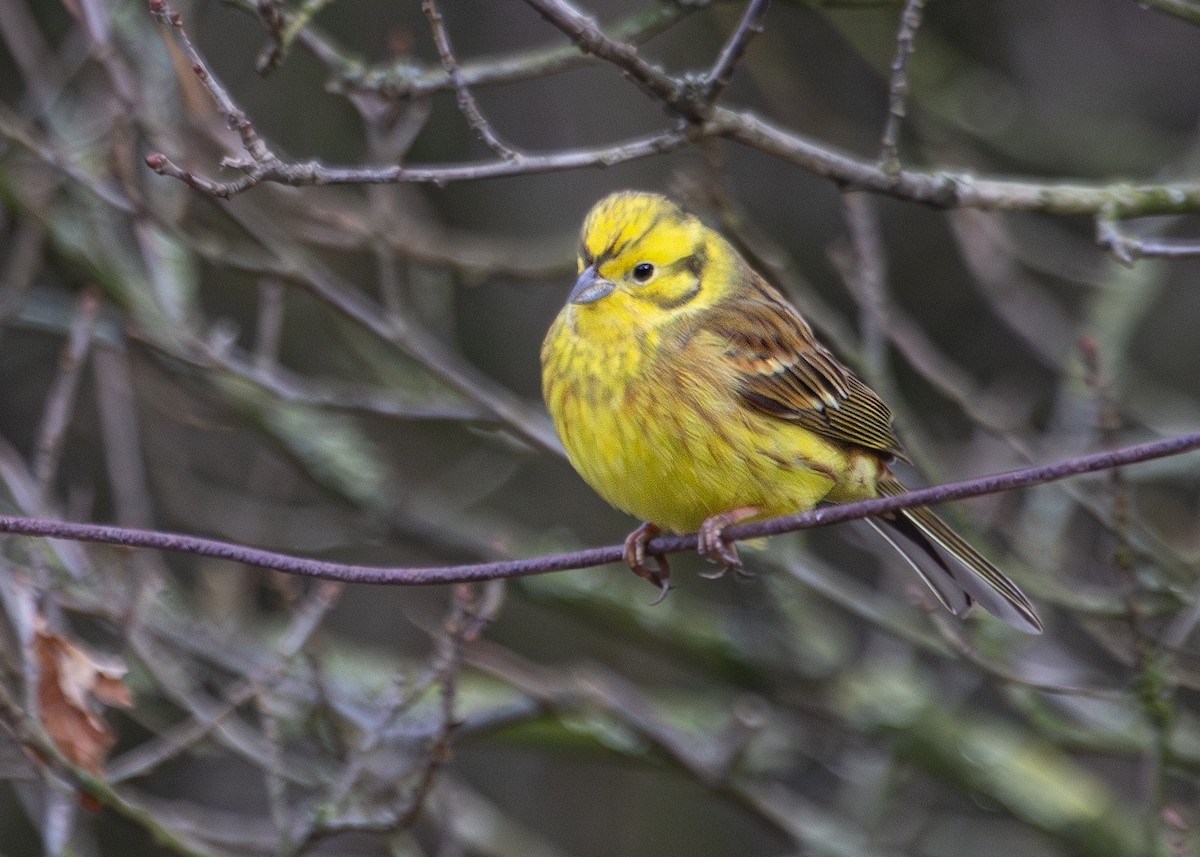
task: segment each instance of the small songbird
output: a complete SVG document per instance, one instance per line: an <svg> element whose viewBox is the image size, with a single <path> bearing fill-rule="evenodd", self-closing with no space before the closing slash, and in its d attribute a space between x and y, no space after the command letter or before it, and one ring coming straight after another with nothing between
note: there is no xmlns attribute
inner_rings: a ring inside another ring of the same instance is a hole
<svg viewBox="0 0 1200 857"><path fill-rule="evenodd" d="M624 558L633 571L667 592L669 569L665 556L647 557L646 546L658 532L699 532L699 553L728 567L741 568L736 546L722 539L722 529L735 522L803 511L818 505L904 493L888 465L905 456L893 431L891 412L877 395L818 341L800 313L755 271L722 236L660 194L622 191L600 200L587 215L582 228L578 278L542 347L543 391L552 419L574 469L610 504L646 521L626 538ZM1001 572L928 508L908 508L885 518L879 530L901 552L945 607L957 615L976 603L1023 631L1041 632L1041 622L1028 598Z"/></svg>

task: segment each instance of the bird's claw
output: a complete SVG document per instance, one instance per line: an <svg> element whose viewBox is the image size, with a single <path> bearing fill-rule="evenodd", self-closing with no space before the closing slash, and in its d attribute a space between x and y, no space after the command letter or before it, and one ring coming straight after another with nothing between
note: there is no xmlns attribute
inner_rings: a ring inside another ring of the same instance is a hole
<svg viewBox="0 0 1200 857"><path fill-rule="evenodd" d="M721 569L708 572L702 572L700 576L710 579L718 579L731 570L740 577L744 572L736 544L724 540L723 531L725 527L758 514L758 509L754 507L740 507L711 516L704 521L699 529L697 551L707 561L721 564Z"/></svg>
<svg viewBox="0 0 1200 857"><path fill-rule="evenodd" d="M699 572L699 576L705 579L712 580L716 580L725 576L728 572L732 571L736 579L741 580L746 580L751 579L756 576L752 571L748 570L742 565L724 565L718 569Z"/></svg>
<svg viewBox="0 0 1200 857"><path fill-rule="evenodd" d="M668 596L671 586L668 578L664 576L659 583L660 591L657 597L651 602L649 606L657 606Z"/></svg>
<svg viewBox="0 0 1200 857"><path fill-rule="evenodd" d="M668 560L664 554L647 555L646 546L661 531L659 527L647 521L629 534L625 541L623 559L633 572L658 587L660 592L657 598L652 602L651 606L657 605L666 597L670 590L670 568ZM651 557L655 563L653 567L646 562Z"/></svg>

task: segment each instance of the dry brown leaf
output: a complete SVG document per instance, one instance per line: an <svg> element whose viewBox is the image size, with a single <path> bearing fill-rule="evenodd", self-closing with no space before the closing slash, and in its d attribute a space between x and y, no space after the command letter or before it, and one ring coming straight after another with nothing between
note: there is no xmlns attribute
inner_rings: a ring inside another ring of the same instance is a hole
<svg viewBox="0 0 1200 857"><path fill-rule="evenodd" d="M103 763L117 738L101 712L101 705L127 707L132 705L131 695L123 680L127 668L119 661L97 657L49 628L41 616L36 619L34 646L39 672L37 693L40 716L44 727L61 751L74 763L95 774L101 773Z"/></svg>

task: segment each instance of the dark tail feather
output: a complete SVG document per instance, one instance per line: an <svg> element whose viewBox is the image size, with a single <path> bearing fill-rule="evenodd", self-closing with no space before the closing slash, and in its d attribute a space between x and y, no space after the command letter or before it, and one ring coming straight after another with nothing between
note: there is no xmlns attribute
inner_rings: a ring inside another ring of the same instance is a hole
<svg viewBox="0 0 1200 857"><path fill-rule="evenodd" d="M959 615L975 603L1020 630L1033 633L1042 633L1042 624L1031 602L1018 587L927 507L916 507L900 511L893 517L879 520L891 531L886 531L873 520L872 524L908 561L947 609ZM881 495L894 496L905 492L904 487L892 477L879 480L878 489Z"/></svg>

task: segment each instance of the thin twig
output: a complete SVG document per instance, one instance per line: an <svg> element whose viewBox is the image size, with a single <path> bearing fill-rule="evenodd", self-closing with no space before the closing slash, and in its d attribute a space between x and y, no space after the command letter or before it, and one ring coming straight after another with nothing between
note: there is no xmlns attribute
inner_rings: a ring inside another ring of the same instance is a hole
<svg viewBox="0 0 1200 857"><path fill-rule="evenodd" d="M116 519L125 525L144 527L152 526L153 505L144 458L134 381L128 356L123 350L99 345L92 353L92 375L102 436L106 451L105 457Z"/></svg>
<svg viewBox="0 0 1200 857"><path fill-rule="evenodd" d="M893 175L866 161L851 157L747 112L738 112L715 106L710 120L684 129L663 131L609 146L557 150L552 153L526 156L522 163L500 160L458 164L366 167L334 167L315 161L287 163L280 161L249 165L241 162L232 165L244 170L243 177L227 182L214 181L181 168L160 151L147 154L146 163L153 171L175 178L216 197L228 198L265 181L297 186L338 184L429 183L440 186L460 181L610 166L674 151L712 136L724 136L843 185L938 207L965 207L986 210L1028 211L1064 215L1095 215L1107 211L1122 218L1200 212L1200 182L1163 184L1112 184L1044 183L977 176L967 172L901 170Z"/></svg>
<svg viewBox="0 0 1200 857"><path fill-rule="evenodd" d="M886 400L892 400L890 380L885 378L887 367L887 277L885 253L877 214L871 197L858 192L847 192L842 195L843 211L850 231L853 250L853 257L845 278L859 307L863 363L870 382L874 384L883 383L881 392Z"/></svg>
<svg viewBox="0 0 1200 857"><path fill-rule="evenodd" d="M1162 813L1168 794L1168 768L1170 764L1170 732L1174 715L1174 686L1166 679L1161 646L1148 631L1144 607L1139 598L1140 587L1129 539L1131 516L1129 489L1120 468L1114 468L1107 473L1110 488L1116 543L1113 549L1113 564L1122 598L1131 639L1131 659L1138 673L1136 684L1139 705L1153 736L1145 755L1146 809L1144 820L1147 852L1151 853L1157 849ZM1080 341L1086 382L1098 401L1098 434L1102 442L1110 442L1121 427L1121 418L1114 404L1109 383L1103 372L1099 343L1088 336Z"/></svg>
<svg viewBox="0 0 1200 857"><path fill-rule="evenodd" d="M688 98L679 82L643 58L633 46L609 36L593 20L575 9L564 0L526 0L539 14L569 37L582 52L594 55L611 63L624 71L627 77L646 93L674 109L686 118L695 121L704 120L703 112L698 105Z"/></svg>
<svg viewBox="0 0 1200 857"><path fill-rule="evenodd" d="M345 184L425 183L441 186L458 182L518 175L529 175L587 168L604 168L631 161L668 153L681 148L700 136L699 132L690 129L685 131L667 130L610 145L587 148L566 148L543 154L525 154L522 160L498 160L446 165L390 165L374 167L341 167L327 166L319 161L285 162L275 159L263 163L227 162L244 171L240 178L226 182L211 180L182 168L161 152L152 152L146 156L146 165L159 174L175 178L198 190L219 198L232 197L262 182L271 182L294 186Z"/></svg>
<svg viewBox="0 0 1200 857"><path fill-rule="evenodd" d="M222 705L200 712L194 711L189 719L170 728L112 760L107 767L108 779L111 784L146 775L164 763L177 757L210 734L254 697L283 678L292 661L308 642L328 613L336 606L344 588L335 581L327 581L312 589L293 611L288 624L276 644L273 662L259 667L224 692Z"/></svg>
<svg viewBox="0 0 1200 857"><path fill-rule="evenodd" d="M39 432L36 456L33 469L38 485L42 508L48 508L51 501L65 433L73 411L84 362L89 351L100 304L98 295L88 287L80 298L68 341L64 346L60 358L59 371L49 391Z"/></svg>
<svg viewBox="0 0 1200 857"><path fill-rule="evenodd" d="M522 82L537 79L602 61L598 58L581 52L572 45L556 45L496 56L489 56L461 63L463 83L472 88ZM341 68L344 86L375 91L387 97L405 99L454 89L455 85L443 68L412 70L410 57L402 63L376 69ZM693 0L686 3L662 2L633 14L610 25L606 30L612 38L636 46L667 29L679 20L709 5L712 0Z"/></svg>
<svg viewBox="0 0 1200 857"><path fill-rule="evenodd" d="M242 178L223 183L200 177L178 165L160 151L147 154L145 163L157 173L174 177L203 192L225 199L267 180L296 185L343 183L388 183L400 181L428 181L437 184L470 178L542 172L611 164L673 149L685 144L691 135L677 131L665 132L606 148L581 151L562 151L540 156L506 157L495 163L470 165L460 179L440 168L408 168L398 165L378 168L356 169L329 168L317 161L289 163L280 158L268 147L245 112L236 103L187 34L181 16L163 0L150 0L150 9L169 32L228 125L238 133L249 158L226 158L222 165L243 171ZM633 47L607 37L595 24L563 3L552 0L528 0L551 20L571 33L581 47L631 70L630 75L657 97L667 98L669 103L683 105L676 82L640 58ZM682 107L694 118L700 118L693 109Z"/></svg>
<svg viewBox="0 0 1200 857"><path fill-rule="evenodd" d="M1200 241L1171 241L1162 239L1138 238L1129 235L1121 230L1116 220L1102 215L1096 220L1096 240L1100 246L1111 251L1122 263L1129 264L1140 258L1158 258L1179 259L1200 258Z"/></svg>
<svg viewBox="0 0 1200 857"><path fill-rule="evenodd" d="M349 582L398 585L470 582L545 573L621 561L624 553L623 544L524 559L437 567L373 567L307 559L230 543L179 534L15 516L0 516L0 532L60 539L163 549L231 560L255 567L267 568L291 574ZM1179 436L1076 457L1049 464L912 491L902 495L857 501L729 527L722 535L732 541L819 527L893 512L914 506L931 505L1014 489L1200 449L1200 431ZM696 534L656 537L646 548L652 554L695 550Z"/></svg>
<svg viewBox="0 0 1200 857"><path fill-rule="evenodd" d="M253 370L264 377L270 377L274 366L278 364L281 335L283 331L285 315L285 285L279 278L267 276L259 280L257 293L258 305L253 351Z"/></svg>
<svg viewBox="0 0 1200 857"><path fill-rule="evenodd" d="M27 292L43 263L43 252L46 242L46 228L33 217L23 217L14 224L5 259L0 267L0 326L6 324L22 307Z"/></svg>
<svg viewBox="0 0 1200 857"><path fill-rule="evenodd" d="M463 582L453 588L452 607L438 640L437 670L440 681L440 714L437 727L416 784L409 798L410 806L400 820L400 829L406 829L414 823L421 812L437 771L450 760L450 737L456 722L456 708L458 693L457 682L462 663L462 646L473 623L474 601L473 587Z"/></svg>
<svg viewBox="0 0 1200 857"><path fill-rule="evenodd" d="M888 174L899 173L901 166L898 150L898 140L900 128L907 111L906 103L909 92L909 83L907 73L907 63L914 49L916 33L921 23L925 0L906 0L900 19L900 24L896 39L896 53L892 62L888 91L889 98L888 115L882 136L880 154L876 163Z"/></svg>
<svg viewBox="0 0 1200 857"><path fill-rule="evenodd" d="M505 160L522 161L523 155L500 139L480 110L476 101L465 81L453 51L443 18L434 0L422 0L422 9L429 22L436 47L442 64L453 84L459 109L471 127L488 148Z"/></svg>
<svg viewBox="0 0 1200 857"><path fill-rule="evenodd" d="M291 826L290 822L288 782L279 773L286 768L282 746L284 741L283 730L265 688L256 688L254 695L255 706L269 750L263 772L269 818L277 837L279 854L287 854L293 852L293 843L290 836Z"/></svg>
<svg viewBox="0 0 1200 857"><path fill-rule="evenodd" d="M199 724L206 724L214 742L226 748L235 756L262 769L270 768L270 742L232 711L228 699L217 698L191 668L191 661L184 656L189 653L173 651L166 638L155 629L135 625L126 636L129 649L141 662L161 693L189 714L191 720ZM320 778L320 764L312 759L294 757L285 768L273 770L299 785L307 787ZM242 692L240 684L234 687L231 695L237 698ZM253 685L253 676L246 679ZM253 698L253 689L246 698Z"/></svg>
<svg viewBox="0 0 1200 857"><path fill-rule="evenodd" d="M988 210L1020 210L1044 213L1094 215L1106 211L1116 218L1200 211L1200 182L1159 185L1042 183L992 178L946 171L926 172L903 169L892 175L874 165L836 151L749 113L740 113L716 107L710 123L716 132L838 183L858 189L878 192L939 207L967 207Z"/></svg>
<svg viewBox="0 0 1200 857"><path fill-rule="evenodd" d="M0 135L24 149L58 173L68 177L122 214L131 214L136 210L133 203L109 182L97 179L71 161L70 157L63 152L40 140L36 132L24 124L20 117L0 101Z"/></svg>
<svg viewBox="0 0 1200 857"><path fill-rule="evenodd" d="M237 106L190 41L179 16L162 0L150 0L152 10L166 25L229 125L238 132L251 159L226 159L223 165L243 170L241 178L227 182L213 181L180 167L161 151L147 154L145 163L158 173L178 179L204 192L224 199L266 181L292 185L361 184L407 182L445 184L458 181L605 166L665 153L712 136L725 136L847 186L938 206L1098 215L1113 218L1200 211L1200 183L1128 185L1051 184L984 178L967 173L889 170L843 154L749 113L696 104L677 80L643 59L632 45L610 38L591 20L560 0L526 0L541 14L570 37L578 48L615 64L646 93L688 120L688 128L665 131L610 146L566 150L488 162L436 166L330 167L318 161L284 162L267 147L244 112Z"/></svg>
<svg viewBox="0 0 1200 857"><path fill-rule="evenodd" d="M218 110L230 128L238 133L243 146L254 161L260 164L278 160L260 136L249 118L238 106L192 42L183 25L181 16L168 5L165 0L149 0L150 11L171 34L188 61L194 74L208 92Z"/></svg>
<svg viewBox="0 0 1200 857"><path fill-rule="evenodd" d="M714 64L705 77L705 96L708 104L715 103L728 85L735 67L741 59L751 39L762 32L764 28L762 21L769 7L769 0L750 0L737 26L726 42Z"/></svg>
<svg viewBox="0 0 1200 857"><path fill-rule="evenodd" d="M938 611L931 611L930 615L937 631L943 641L964 660L985 674L1008 684L1048 694L1119 701L1124 698L1124 692L1118 689L1095 686L1074 685L1037 681L1027 678L1006 665L997 663L979 651L963 633L961 623L946 621L946 615Z"/></svg>
<svg viewBox="0 0 1200 857"><path fill-rule="evenodd" d="M176 178L212 196L229 197L265 181L300 186L304 185L424 182L442 185L457 181L605 166L668 152L715 135L727 137L850 187L938 206L1090 215L1110 218L1200 212L1200 183L1152 184L1051 184L979 177L969 173L894 171L851 157L748 113L697 104L680 82L642 58L633 46L613 38L563 0L526 0L544 17L570 37L580 51L593 54L617 66L646 93L689 121L687 128L665 131L611 146L567 150L489 162L437 166L329 167L318 161L285 162L273 153L257 133L253 125L213 74L186 34L180 16L162 0L150 0L151 10L163 21L226 120L239 133L250 159L226 159L223 165L243 170L241 178L227 182L214 181L182 168L161 152L148 153L145 163L158 173Z"/></svg>
<svg viewBox="0 0 1200 857"><path fill-rule="evenodd" d="M325 798L325 804L335 813L342 812L360 785L360 779L401 717L421 701L436 681L444 682L458 670L461 664L461 643L474 641L484 625L493 618L500 605L503 589L501 580L484 583L482 598L477 598L468 585L462 583L455 591L454 611L435 632L439 643L438 655L415 677L395 683L386 696L378 701L377 709L383 713L371 728L361 730L347 761ZM453 723L454 692L447 695L443 687L443 718L438 729L444 742Z"/></svg>
<svg viewBox="0 0 1200 857"><path fill-rule="evenodd" d="M421 363L429 372L455 390L483 408L489 414L532 445L556 455L562 455L561 445L542 409L535 409L498 385L436 337L411 315L388 317L375 302L331 271L315 255L306 253L287 240L277 227L262 218L250 217L231 208L229 213L283 264L290 266L289 272L281 275L301 285L330 308L350 319L375 336Z"/></svg>
<svg viewBox="0 0 1200 857"><path fill-rule="evenodd" d="M18 704L4 684L0 682L0 720L10 728L14 737L24 746L65 775L102 804L121 816L143 827L161 846L186 857L223 857L227 852L210 847L196 841L185 832L165 824L154 810L116 790L104 777L94 774L75 764L62 751L41 725Z"/></svg>
<svg viewBox="0 0 1200 857"><path fill-rule="evenodd" d="M172 353L172 357L194 367L220 371L230 376L253 384L280 401L326 409L369 414L404 420L445 420L496 423L496 418L481 406L446 395L419 395L409 392L370 387L363 385L339 386L326 382L315 382L277 365L265 369L233 350L223 351L205 346L198 346L195 352Z"/></svg>

